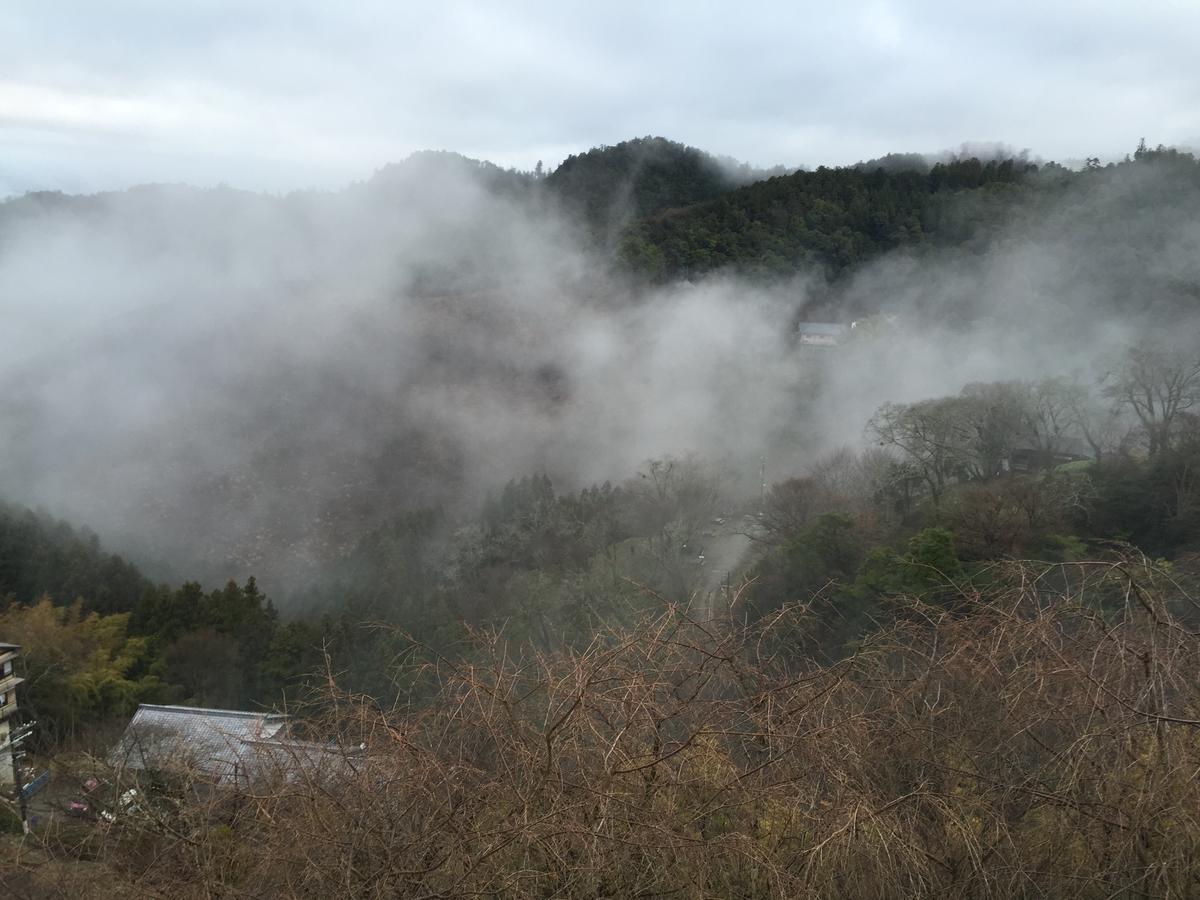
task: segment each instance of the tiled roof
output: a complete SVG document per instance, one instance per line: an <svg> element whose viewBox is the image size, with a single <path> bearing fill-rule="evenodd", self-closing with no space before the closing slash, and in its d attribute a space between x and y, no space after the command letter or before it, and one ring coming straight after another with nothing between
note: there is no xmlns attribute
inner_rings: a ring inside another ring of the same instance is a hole
<svg viewBox="0 0 1200 900"><path fill-rule="evenodd" d="M235 780L253 760L254 754L249 742L268 740L277 736L286 724L286 716L267 713L142 704L109 759L114 766L135 769L186 769L221 780Z"/></svg>
<svg viewBox="0 0 1200 900"><path fill-rule="evenodd" d="M832 323L818 323L800 322L797 327L797 331L801 333L830 335L835 336L841 335L847 330L847 326L842 324Z"/></svg>
<svg viewBox="0 0 1200 900"><path fill-rule="evenodd" d="M355 770L353 759L361 754L362 748L342 748L337 745L292 739L286 733L287 716L278 714L172 706L141 705L109 758L110 765L127 769L181 771L228 784L274 778L290 781L349 777Z"/></svg>
<svg viewBox="0 0 1200 900"><path fill-rule="evenodd" d="M299 778L307 780L342 779L351 776L355 770L355 759L361 756L363 748L345 748L332 744L283 738L270 740L244 742L247 753L253 755L251 775L280 778L286 781L293 781Z"/></svg>

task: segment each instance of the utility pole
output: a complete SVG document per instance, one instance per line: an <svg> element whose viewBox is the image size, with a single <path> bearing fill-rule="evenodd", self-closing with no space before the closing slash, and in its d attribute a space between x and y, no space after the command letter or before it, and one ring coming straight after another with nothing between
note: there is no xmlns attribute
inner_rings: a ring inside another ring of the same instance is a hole
<svg viewBox="0 0 1200 900"><path fill-rule="evenodd" d="M13 782L18 802L23 831L26 835L30 832L26 789L19 761L25 754L19 749L24 742L31 734L36 721L30 721L11 731L7 743L0 746L0 751L7 751L11 759Z"/></svg>
<svg viewBox="0 0 1200 900"><path fill-rule="evenodd" d="M7 752L11 761L13 784L19 807L20 816L24 833L28 834L30 830L28 813L27 790L21 771L20 760L26 754L18 748L31 736L36 721L30 721L10 731L7 739L4 744L0 744L0 753Z"/></svg>
<svg viewBox="0 0 1200 900"><path fill-rule="evenodd" d="M765 514L765 501L767 485L765 475L765 469L767 458L764 454L760 459L760 515Z"/></svg>

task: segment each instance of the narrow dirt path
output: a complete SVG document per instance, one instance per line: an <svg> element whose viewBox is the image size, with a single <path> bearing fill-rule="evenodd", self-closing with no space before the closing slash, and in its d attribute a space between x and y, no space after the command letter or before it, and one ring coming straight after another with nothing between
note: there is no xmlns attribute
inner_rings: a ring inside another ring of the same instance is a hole
<svg viewBox="0 0 1200 900"><path fill-rule="evenodd" d="M702 614L705 619L724 613L727 602L727 586L736 584L742 566L746 564L754 543L751 535L758 526L737 518L715 525L716 534L704 538L705 559L704 563L706 572L703 587L703 601Z"/></svg>

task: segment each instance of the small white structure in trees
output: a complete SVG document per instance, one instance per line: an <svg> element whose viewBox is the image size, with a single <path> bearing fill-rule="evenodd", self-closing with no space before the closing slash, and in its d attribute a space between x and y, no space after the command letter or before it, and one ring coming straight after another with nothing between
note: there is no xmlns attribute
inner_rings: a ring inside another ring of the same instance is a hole
<svg viewBox="0 0 1200 900"><path fill-rule="evenodd" d="M802 322L797 325L798 342L802 345L819 346L836 346L844 340L849 328L845 325L837 323L822 323Z"/></svg>

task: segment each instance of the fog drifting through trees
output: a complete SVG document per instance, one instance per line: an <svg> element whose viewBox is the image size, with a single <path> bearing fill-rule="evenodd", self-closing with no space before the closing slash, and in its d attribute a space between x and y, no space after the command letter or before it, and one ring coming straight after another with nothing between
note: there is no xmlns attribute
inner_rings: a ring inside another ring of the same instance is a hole
<svg viewBox="0 0 1200 900"><path fill-rule="evenodd" d="M339 193L277 197L161 186L90 198L29 197L0 206L0 382L0 494L93 526L114 546L161 570L216 580L258 573L272 593L282 594L386 517L427 504L468 512L511 477L545 470L562 489L627 478L648 458L696 453L724 472L733 495L756 492L762 456L771 480L783 480L832 447L865 442L863 427L880 404L951 394L970 383L1058 376L1094 382L1121 349L1158 326L1180 334L1195 324L1184 310L1200 259L1197 192L1148 167L1094 173L1012 207L985 244L888 255L831 284L816 270L772 282L724 274L652 287L625 280L536 184L451 157L420 156ZM813 352L794 346L796 320L847 321L877 316L840 349Z"/></svg>

